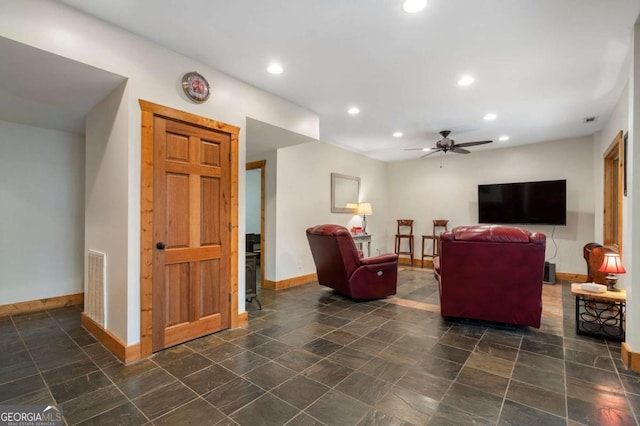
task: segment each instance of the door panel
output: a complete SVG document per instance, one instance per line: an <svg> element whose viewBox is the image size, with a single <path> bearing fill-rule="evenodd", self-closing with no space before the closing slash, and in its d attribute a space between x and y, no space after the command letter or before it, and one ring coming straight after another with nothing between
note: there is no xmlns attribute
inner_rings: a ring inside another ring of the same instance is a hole
<svg viewBox="0 0 640 426"><path fill-rule="evenodd" d="M188 310L190 278L190 268L188 263L179 263L166 266L166 274L165 283L167 291L166 297L167 311L165 326L169 326L182 323L188 321Z"/></svg>
<svg viewBox="0 0 640 426"><path fill-rule="evenodd" d="M219 259L200 261L200 274L202 295L201 312L201 316L207 316L220 311L220 299L216 290L220 280L220 263Z"/></svg>
<svg viewBox="0 0 640 426"><path fill-rule="evenodd" d="M220 245L220 223L218 203L220 196L219 180L206 177L201 177L201 215L204 217L211 217L212 221L203 221L202 224L200 240L202 245Z"/></svg>
<svg viewBox="0 0 640 426"><path fill-rule="evenodd" d="M165 159L169 160L173 160L185 162L189 162L189 138L182 135L167 133L166 138L166 150Z"/></svg>
<svg viewBox="0 0 640 426"><path fill-rule="evenodd" d="M154 117L154 240L165 245L154 250L153 311L153 350L156 351L230 326L229 286L230 276L230 240L229 221L230 163L229 159L230 135L209 130L159 117Z"/></svg>
<svg viewBox="0 0 640 426"><path fill-rule="evenodd" d="M189 176L183 174L167 173L166 178L166 240L165 244L167 248L189 247Z"/></svg>

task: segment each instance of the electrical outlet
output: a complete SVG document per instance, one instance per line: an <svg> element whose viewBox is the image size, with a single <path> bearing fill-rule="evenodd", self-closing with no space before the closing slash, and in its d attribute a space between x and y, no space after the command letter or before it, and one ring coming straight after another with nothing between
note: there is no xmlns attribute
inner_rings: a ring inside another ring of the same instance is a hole
<svg viewBox="0 0 640 426"><path fill-rule="evenodd" d="M375 249L376 255L380 255L381 254L381 250L378 248Z"/></svg>

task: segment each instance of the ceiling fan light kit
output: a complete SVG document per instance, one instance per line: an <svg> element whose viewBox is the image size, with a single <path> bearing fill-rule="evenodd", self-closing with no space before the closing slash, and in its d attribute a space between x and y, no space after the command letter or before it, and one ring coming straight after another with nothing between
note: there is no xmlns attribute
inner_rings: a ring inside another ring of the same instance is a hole
<svg viewBox="0 0 640 426"><path fill-rule="evenodd" d="M436 144L435 148L410 148L404 150L419 150L428 152L419 158L424 158L438 152L445 154L450 151L454 153L463 154L468 154L472 152L464 148L491 143L494 142L490 140L484 141L476 141L456 144L454 139L447 138L451 132L450 130L443 130L439 132L442 137ZM442 168L442 158L440 167Z"/></svg>

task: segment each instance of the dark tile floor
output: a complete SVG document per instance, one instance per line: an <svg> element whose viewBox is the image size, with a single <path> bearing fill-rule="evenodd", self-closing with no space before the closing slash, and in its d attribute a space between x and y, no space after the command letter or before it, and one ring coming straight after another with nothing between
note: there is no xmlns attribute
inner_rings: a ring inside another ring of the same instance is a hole
<svg viewBox="0 0 640 426"><path fill-rule="evenodd" d="M555 293L562 296L563 313L555 333L475 322L443 320L438 313L383 300L356 304L315 283L278 292L262 290L260 299L265 309L258 311L256 303L246 304L251 318L247 327L218 333L158 353L150 358L125 367L79 326L80 308L67 308L0 319L0 405L61 403L67 424L248 425L455 425L473 424L526 425L635 425L640 414L640 375L626 370L620 359L620 344L575 335L574 300L566 283ZM428 307L438 303L437 288L430 271L406 269L399 273L398 298Z"/></svg>

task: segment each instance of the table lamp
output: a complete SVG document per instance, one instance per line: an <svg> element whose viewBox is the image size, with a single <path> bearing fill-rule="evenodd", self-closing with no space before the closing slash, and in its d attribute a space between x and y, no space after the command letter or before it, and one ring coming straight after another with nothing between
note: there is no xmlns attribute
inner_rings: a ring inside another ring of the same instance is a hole
<svg viewBox="0 0 640 426"><path fill-rule="evenodd" d="M362 215L363 221L362 219L362 224L363 232L366 233L366 216L368 215L372 215L372 208L371 203L367 202L362 202L364 203L359 203L358 206L357 213L361 215Z"/></svg>
<svg viewBox="0 0 640 426"><path fill-rule="evenodd" d="M627 273L621 262L619 254L615 253L606 253L603 261L598 271L606 273L605 279L608 284L607 290L616 292L621 290L616 288L618 278L616 274L620 274Z"/></svg>

